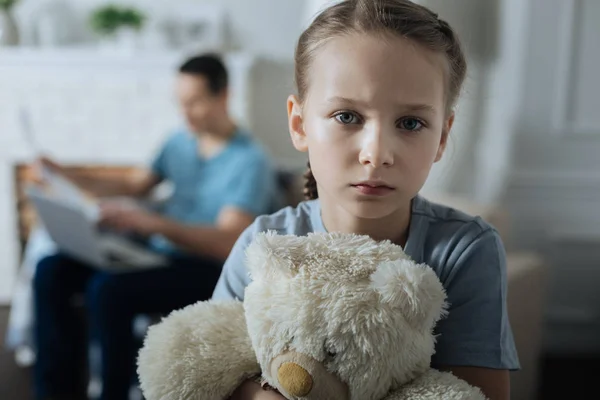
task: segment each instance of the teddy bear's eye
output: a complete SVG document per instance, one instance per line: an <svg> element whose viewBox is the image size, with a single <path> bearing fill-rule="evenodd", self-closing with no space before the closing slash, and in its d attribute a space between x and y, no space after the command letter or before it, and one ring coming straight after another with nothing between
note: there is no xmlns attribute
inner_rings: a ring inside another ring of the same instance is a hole
<svg viewBox="0 0 600 400"><path fill-rule="evenodd" d="M337 355L337 353L332 346L327 343L324 344L325 353L326 353L328 358L335 358Z"/></svg>

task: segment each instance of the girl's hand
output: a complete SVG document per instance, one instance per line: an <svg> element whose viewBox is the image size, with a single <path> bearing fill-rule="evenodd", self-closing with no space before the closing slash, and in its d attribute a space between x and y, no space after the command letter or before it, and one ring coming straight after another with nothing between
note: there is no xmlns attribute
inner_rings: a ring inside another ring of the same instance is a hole
<svg viewBox="0 0 600 400"><path fill-rule="evenodd" d="M287 399L276 391L270 391L272 390L266 391L261 389L261 392L257 393L256 394L253 398L253 399L258 400L287 400Z"/></svg>
<svg viewBox="0 0 600 400"><path fill-rule="evenodd" d="M238 389L234 393L229 400L286 400L286 398L274 390L264 390L258 383L253 380L248 380L238 387Z"/></svg>

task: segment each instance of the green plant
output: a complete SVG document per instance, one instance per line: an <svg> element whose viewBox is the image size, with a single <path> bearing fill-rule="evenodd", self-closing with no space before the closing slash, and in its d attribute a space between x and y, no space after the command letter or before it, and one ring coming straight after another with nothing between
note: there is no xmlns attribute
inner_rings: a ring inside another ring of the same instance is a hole
<svg viewBox="0 0 600 400"><path fill-rule="evenodd" d="M143 27L145 20L145 16L139 11L131 8L122 10L121 19L123 25L131 27L135 29L139 30Z"/></svg>
<svg viewBox="0 0 600 400"><path fill-rule="evenodd" d="M113 35L120 27L129 27L138 30L142 28L146 19L145 15L140 11L133 8L109 4L95 9L90 16L90 24L92 28L97 34L104 35Z"/></svg>
<svg viewBox="0 0 600 400"><path fill-rule="evenodd" d="M10 10L19 0L0 0L0 9L6 10Z"/></svg>

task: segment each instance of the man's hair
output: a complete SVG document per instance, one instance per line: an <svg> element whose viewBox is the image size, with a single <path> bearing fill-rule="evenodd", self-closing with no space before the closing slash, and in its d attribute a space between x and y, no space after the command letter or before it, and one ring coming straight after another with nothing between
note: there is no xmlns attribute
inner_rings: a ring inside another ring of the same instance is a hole
<svg viewBox="0 0 600 400"><path fill-rule="evenodd" d="M219 94L228 87L228 75L226 67L219 56L214 54L205 54L193 57L184 62L179 68L179 73L203 76L207 80L209 88L212 94Z"/></svg>

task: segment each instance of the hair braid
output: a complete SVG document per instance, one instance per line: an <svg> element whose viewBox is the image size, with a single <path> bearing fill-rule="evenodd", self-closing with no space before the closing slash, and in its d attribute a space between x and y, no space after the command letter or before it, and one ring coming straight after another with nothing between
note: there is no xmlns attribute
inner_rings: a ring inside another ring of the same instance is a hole
<svg viewBox="0 0 600 400"><path fill-rule="evenodd" d="M306 200L314 200L318 198L317 183L311 169L310 162L307 162L307 169L303 176L304 176L305 180L304 189L304 196Z"/></svg>

